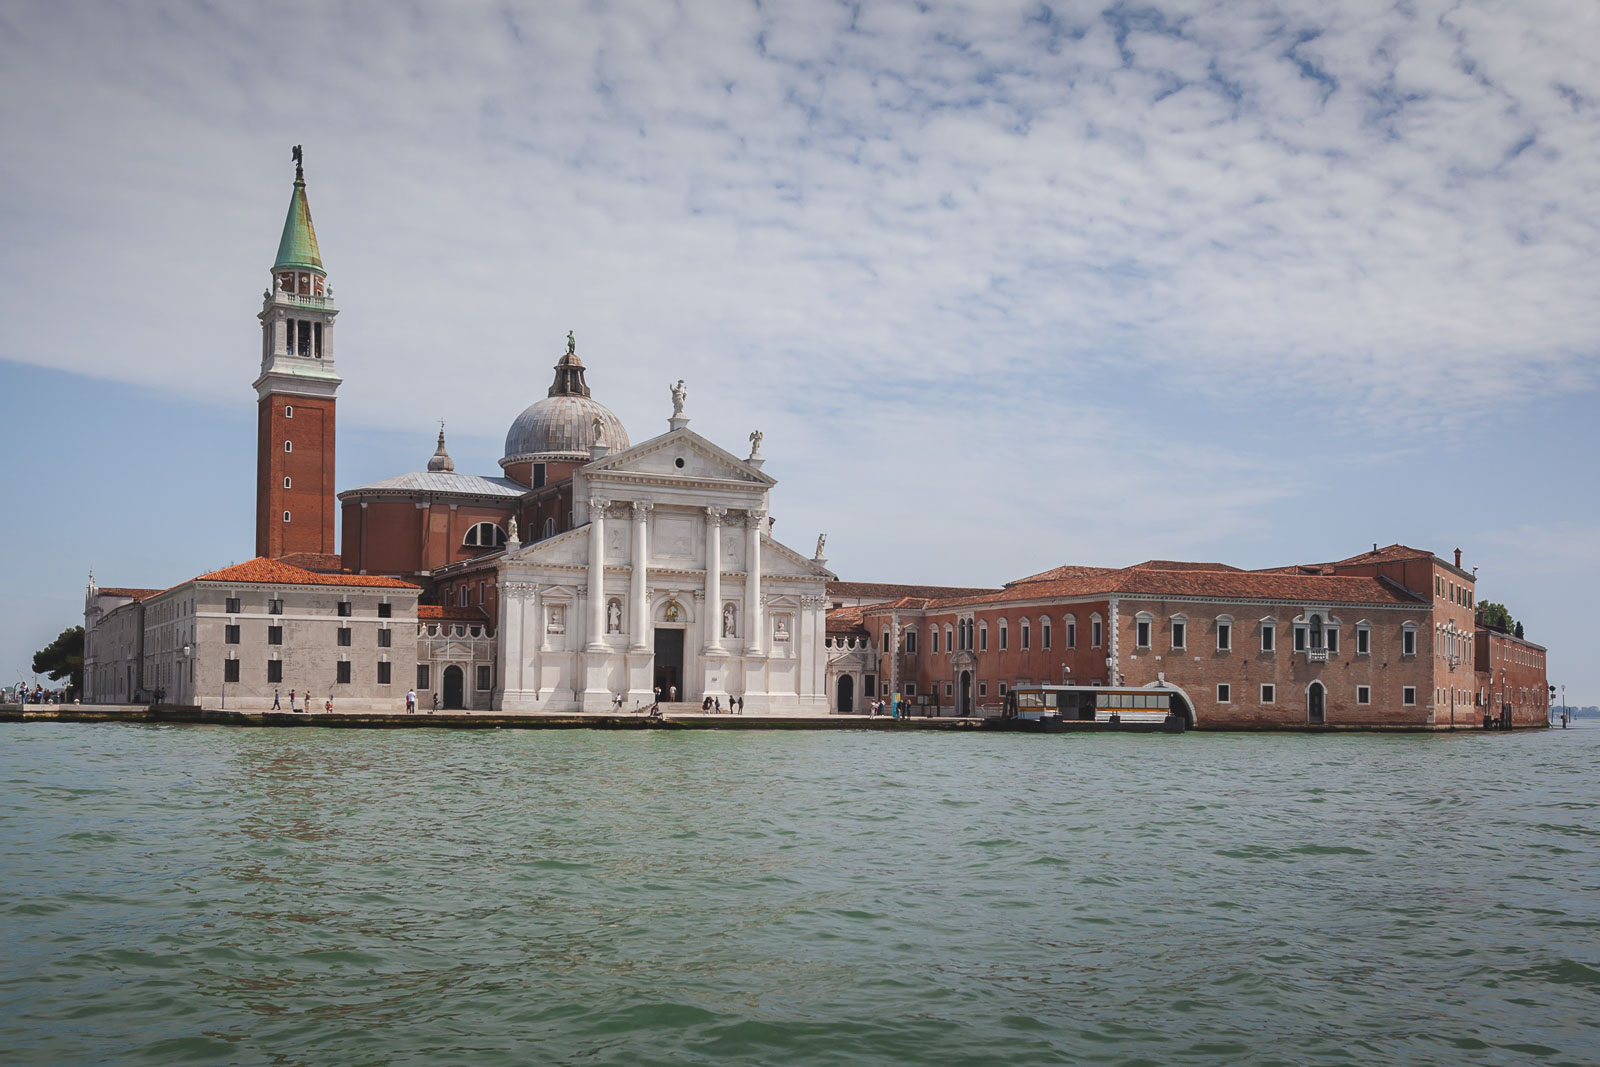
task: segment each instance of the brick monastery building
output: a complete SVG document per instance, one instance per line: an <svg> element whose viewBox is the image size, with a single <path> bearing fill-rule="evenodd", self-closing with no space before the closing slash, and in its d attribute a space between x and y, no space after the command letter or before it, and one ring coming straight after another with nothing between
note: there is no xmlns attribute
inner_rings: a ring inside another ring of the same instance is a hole
<svg viewBox="0 0 1600 1067"><path fill-rule="evenodd" d="M971 715L997 712L1010 688L1037 683L1165 687L1192 727L1209 728L1352 726L1469 727L1545 724L1549 708L1542 647L1476 623L1474 573L1427 551L1394 545L1335 562L1246 571L1224 564L1154 560L1121 569L1066 565L991 589L841 582L826 568L821 539L810 558L771 538L771 488L756 432L743 458L690 431L684 383L678 382L666 431L635 446L617 416L593 397L571 334L546 392L511 423L498 475L456 472L441 429L423 469L337 493L334 479L336 390L333 292L320 258L297 147L295 188L260 313L256 559L159 590L89 586L85 608L85 700L266 708L292 690L347 708L397 709L412 685L424 707L543 711L606 710L649 703L658 688L684 702L742 697L751 713L858 713L884 697L926 714ZM334 513L344 527L336 553Z"/></svg>

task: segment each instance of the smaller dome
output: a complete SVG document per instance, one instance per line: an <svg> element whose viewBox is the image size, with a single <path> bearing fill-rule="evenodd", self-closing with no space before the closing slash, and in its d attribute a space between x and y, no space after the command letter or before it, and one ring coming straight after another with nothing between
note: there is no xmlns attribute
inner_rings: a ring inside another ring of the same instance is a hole
<svg viewBox="0 0 1600 1067"><path fill-rule="evenodd" d="M436 451L427 463L427 471L435 473L454 473L454 468L453 462L446 450L443 426L441 422Z"/></svg>

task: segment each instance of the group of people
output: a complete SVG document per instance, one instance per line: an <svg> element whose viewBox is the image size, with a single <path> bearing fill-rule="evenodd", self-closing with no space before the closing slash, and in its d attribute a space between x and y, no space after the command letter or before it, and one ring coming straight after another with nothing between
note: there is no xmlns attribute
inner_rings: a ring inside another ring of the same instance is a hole
<svg viewBox="0 0 1600 1067"><path fill-rule="evenodd" d="M405 706L407 714L415 714L418 700L415 689L407 690L405 698ZM438 691L436 689L432 694L432 709L427 713L432 714L439 710L440 702Z"/></svg>
<svg viewBox="0 0 1600 1067"><path fill-rule="evenodd" d="M702 700L702 713L722 714L724 710L720 697L708 695ZM743 698L730 696L728 702L726 710L728 714L743 714L744 704Z"/></svg>
<svg viewBox="0 0 1600 1067"><path fill-rule="evenodd" d="M312 712L312 697L308 690L302 696L297 689L291 689L288 694L289 700L289 711L294 712ZM282 710L280 690L274 687L272 710ZM331 693L326 699L323 711L331 713L334 709Z"/></svg>
<svg viewBox="0 0 1600 1067"><path fill-rule="evenodd" d="M69 700L69 690L64 688L52 690L35 685L31 691L24 683L0 691L0 702L24 704L64 704L77 701L75 699Z"/></svg>
<svg viewBox="0 0 1600 1067"><path fill-rule="evenodd" d="M869 717L876 717L882 715L890 715L895 718L900 718L900 709L898 705L885 698L877 698L869 703Z"/></svg>

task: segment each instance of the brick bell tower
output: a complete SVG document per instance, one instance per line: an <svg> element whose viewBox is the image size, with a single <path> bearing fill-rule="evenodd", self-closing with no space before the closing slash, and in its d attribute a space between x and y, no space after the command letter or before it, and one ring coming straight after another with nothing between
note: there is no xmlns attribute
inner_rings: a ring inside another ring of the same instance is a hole
<svg viewBox="0 0 1600 1067"><path fill-rule="evenodd" d="M332 330L337 313L321 260L306 194L301 146L292 149L296 172L290 204L260 317L262 328L261 372L253 384L258 396L258 474L256 524L256 555L272 559L295 553L335 553L335 393L341 381L334 368Z"/></svg>

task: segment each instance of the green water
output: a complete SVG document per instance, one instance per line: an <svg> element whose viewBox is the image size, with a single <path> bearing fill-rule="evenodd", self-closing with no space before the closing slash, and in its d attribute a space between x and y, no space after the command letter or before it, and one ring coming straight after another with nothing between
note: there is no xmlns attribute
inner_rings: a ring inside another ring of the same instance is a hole
<svg viewBox="0 0 1600 1067"><path fill-rule="evenodd" d="M1168 1064L1595 1063L1600 1048L1600 728L1504 736L952 736L827 733L335 731L23 724L0 727L0 1062L30 1064L1050 1063Z"/></svg>

